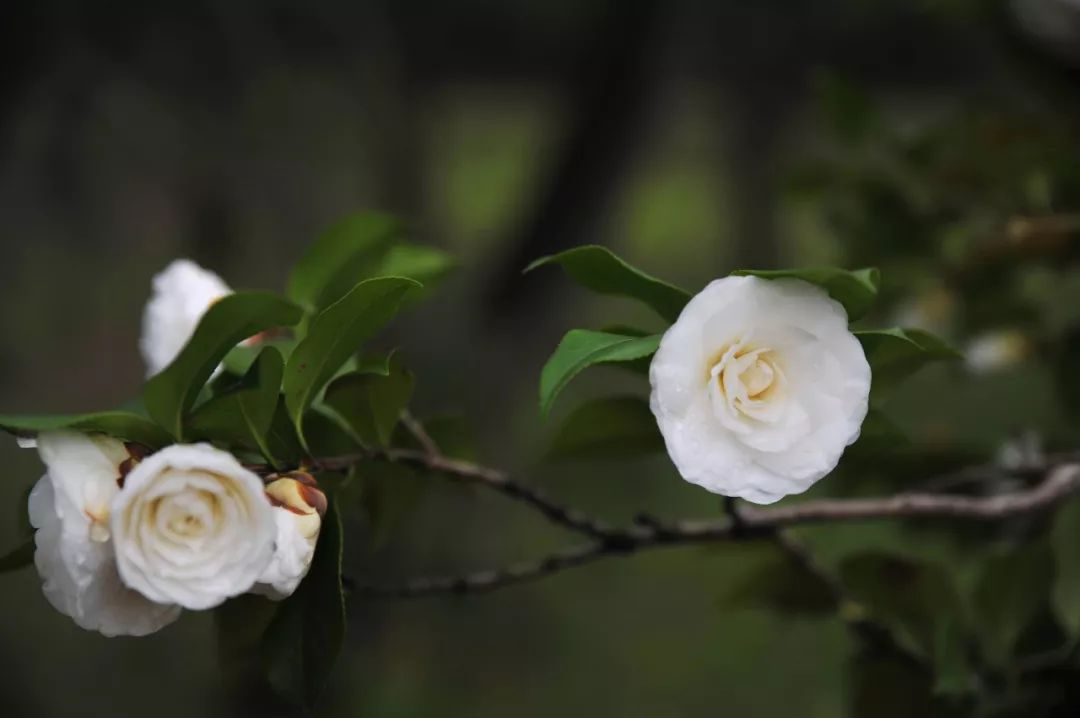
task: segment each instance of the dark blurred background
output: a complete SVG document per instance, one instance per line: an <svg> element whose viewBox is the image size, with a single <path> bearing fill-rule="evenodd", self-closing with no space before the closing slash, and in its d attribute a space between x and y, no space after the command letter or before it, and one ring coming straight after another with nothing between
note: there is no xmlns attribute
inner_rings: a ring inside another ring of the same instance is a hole
<svg viewBox="0 0 1080 718"><path fill-rule="evenodd" d="M285 2L82 3L44 0L4 5L0 34L0 390L4 411L63 411L113 407L138 393L144 371L137 350L140 317L152 275L176 256L191 256L239 288L278 288L309 240L348 211L371 207L400 214L413 225L413 238L454 252L462 265L436 297L406 316L385 343L399 346L419 378L416 409L422 416L461 414L470 425L479 456L617 521L643 508L662 516L714 514L716 499L678 480L665 458L554 463L543 456L550 427L535 410L538 369L567 328L651 319L632 305L587 296L554 272L522 278L519 271L532 258L581 243L603 243L646 270L694 289L736 268L830 263L883 266L886 302L877 319L900 317L976 347L985 361L931 375L895 399L894 414L916 442L954 460L992 456L1017 433L1049 445L1074 438L1061 370L1032 347L1068 345L1080 307L1080 281L1068 243L1077 231L1080 2L1027 0L1010 4L972 0L542 1ZM787 616L723 602L724 591L754 564L752 551L680 549L609 562L488 596L392 602L350 599L348 644L323 706L331 716L838 716L851 707L854 641L837 620ZM3 577L0 698L4 715L235 715L244 712L219 683L211 616L192 614L149 640L107 639L81 630L47 606L33 570ZM381 579L492 566L560 546L568 538L501 499L434 485L381 547L374 548L360 519L350 521L347 566L351 574ZM0 535L14 543L22 493L42 472L35 456L5 443ZM822 549L896 543L899 529L877 526L818 537ZM643 389L601 371L575 395ZM925 550L962 566L966 549L938 541ZM881 475L854 491L906 487L904 477Z"/></svg>

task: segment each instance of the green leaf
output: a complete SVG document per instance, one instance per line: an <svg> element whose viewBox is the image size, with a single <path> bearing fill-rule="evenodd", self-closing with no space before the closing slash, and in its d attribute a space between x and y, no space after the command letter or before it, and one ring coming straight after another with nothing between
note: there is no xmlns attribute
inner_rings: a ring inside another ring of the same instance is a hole
<svg viewBox="0 0 1080 718"><path fill-rule="evenodd" d="M382 376L389 376L390 370L391 360L397 350L384 354L363 354L358 357L348 373L372 374Z"/></svg>
<svg viewBox="0 0 1080 718"><path fill-rule="evenodd" d="M413 376L395 355L391 358L389 375L351 373L337 378L327 388L323 402L337 413L349 426L363 445L369 448L384 448L390 445L392 435L401 413L412 397L415 381Z"/></svg>
<svg viewBox="0 0 1080 718"><path fill-rule="evenodd" d="M540 404L542 413L546 415L558 395L575 376L585 369L596 364L623 362L644 358L653 355L659 346L661 335L638 337L576 329L567 333L543 368L540 381Z"/></svg>
<svg viewBox="0 0 1080 718"><path fill-rule="evenodd" d="M387 462L367 462L355 467L353 485L359 492L359 504L369 526L372 547L376 549L384 545L395 529L400 526L417 507L431 482L408 466Z"/></svg>
<svg viewBox="0 0 1080 718"><path fill-rule="evenodd" d="M342 550L343 546L342 527L336 501L332 499L323 522L314 558L308 574L293 594L282 603L267 630L263 640L263 656L267 677L273 689L282 697L309 710L313 708L327 681L342 648L346 621L341 576Z"/></svg>
<svg viewBox="0 0 1080 718"><path fill-rule="evenodd" d="M1073 500L1069 502L1059 509L1053 523L1051 534L1051 544L1056 567L1055 579L1051 597L1055 614L1063 627L1074 637L1080 634L1080 501Z"/></svg>
<svg viewBox="0 0 1080 718"><path fill-rule="evenodd" d="M380 213L364 211L350 215L324 232L313 244L296 265L287 283L287 294L293 300L311 309L322 309L334 303L367 274L366 269L401 236L403 227L400 221L393 217Z"/></svg>
<svg viewBox="0 0 1080 718"><path fill-rule="evenodd" d="M243 376L248 373L255 361L259 356L264 348L271 347L275 348L286 361L290 357L298 341L292 338L274 338L249 345L242 344L231 349L222 362L226 372L235 376Z"/></svg>
<svg viewBox="0 0 1080 718"><path fill-rule="evenodd" d="M258 449L271 464L279 465L269 447L267 440L277 406L284 368L284 360L279 352L272 347L265 347L242 380L229 391L210 400L196 409L187 422L186 435L193 439L219 440L238 443L247 447Z"/></svg>
<svg viewBox="0 0 1080 718"><path fill-rule="evenodd" d="M456 263L452 256L442 250L428 246L399 243L389 248L374 272L374 276L398 276L410 278L429 288L435 285L455 268Z"/></svg>
<svg viewBox="0 0 1080 718"><path fill-rule="evenodd" d="M964 623L963 606L948 573L941 566L917 562L911 558L879 552L865 552L844 559L840 566L841 582L851 596L863 606L876 621L885 625L892 631L898 643L908 649L931 658L947 649L941 643L944 639L961 641L960 628Z"/></svg>
<svg viewBox="0 0 1080 718"><path fill-rule="evenodd" d="M877 407L870 407L861 427L858 439L845 451L845 459L850 460L879 461L883 455L895 454L899 451L910 447L910 440L903 430Z"/></svg>
<svg viewBox="0 0 1080 718"><path fill-rule="evenodd" d="M731 273L735 276L754 276L766 279L799 279L815 285L824 290L845 308L850 321L854 321L862 317L872 306L877 298L880 274L877 268L866 268L853 271L830 267L775 270L737 270Z"/></svg>
<svg viewBox="0 0 1080 718"><path fill-rule="evenodd" d="M35 547L35 543L33 538L28 538L24 543L0 557L0 574L11 572L24 568L33 564Z"/></svg>
<svg viewBox="0 0 1080 718"><path fill-rule="evenodd" d="M720 605L727 608L746 609L766 609L785 615L811 617L834 615L838 609L836 597L832 587L819 575L774 545L769 545L766 550L754 552L762 555L748 572L733 582L720 598Z"/></svg>
<svg viewBox="0 0 1080 718"><path fill-rule="evenodd" d="M872 371L872 382L871 393L874 398L880 397L901 381L933 361L961 359L963 355L929 332L917 329L889 328L891 329L855 331L855 335L862 345Z"/></svg>
<svg viewBox="0 0 1080 718"><path fill-rule="evenodd" d="M280 462L287 465L296 465L304 458L306 453L300 441L296 428L293 424L284 401L284 397L279 395L268 433L266 437L267 447L271 455Z"/></svg>
<svg viewBox="0 0 1080 718"><path fill-rule="evenodd" d="M934 694L946 696L960 696L971 693L976 688L976 676L967 652L967 641L963 626L952 615L941 618L935 627L935 640L932 658L935 677Z"/></svg>
<svg viewBox="0 0 1080 718"><path fill-rule="evenodd" d="M618 363L617 367L633 374L641 376L648 377L651 363L651 356L647 356L636 360L632 360ZM604 326L600 331L611 334L618 334L627 336L642 337L648 336L652 333L632 326L621 324Z"/></svg>
<svg viewBox="0 0 1080 718"><path fill-rule="evenodd" d="M224 357L241 341L270 329L295 325L302 317L302 311L293 304L276 295L263 292L245 292L228 295L213 305L202 318L192 337L174 362L159 374L151 378L145 388L144 399L150 416L179 440L183 438L182 431L184 415L190 410L200 392Z"/></svg>
<svg viewBox="0 0 1080 718"><path fill-rule="evenodd" d="M225 686L242 695L241 691L250 695L254 688L261 693L268 693L263 668L260 649L263 637L278 607L277 603L264 597L252 594L246 594L230 599L213 610L214 630L220 676Z"/></svg>
<svg viewBox="0 0 1080 718"><path fill-rule="evenodd" d="M576 408L562 423L553 441L549 452L552 457L562 458L586 456L604 456L635 457L664 451L664 442L647 401L638 397L610 397L589 401Z"/></svg>
<svg viewBox="0 0 1080 718"><path fill-rule="evenodd" d="M291 418L303 440L302 416L326 384L364 341L368 340L393 318L408 292L421 286L413 280L399 277L383 277L362 281L343 297L316 317L303 341L297 346L286 367L284 379L284 395Z"/></svg>
<svg viewBox="0 0 1080 718"><path fill-rule="evenodd" d="M304 415L304 431L308 441L309 455L321 457L350 455L358 452L363 448L346 422L326 407L318 404Z"/></svg>
<svg viewBox="0 0 1080 718"><path fill-rule="evenodd" d="M116 410L78 415L0 415L0 428L17 436L31 437L42 431L69 430L87 433L101 433L120 439L134 442L153 448L158 448L171 443L171 436L148 418L129 411Z"/></svg>
<svg viewBox="0 0 1080 718"><path fill-rule="evenodd" d="M1044 606L1051 589L1053 577L1053 558L1045 545L1013 550L986 560L972 596L972 612L986 659L993 665L1001 667L1007 664L1021 635Z"/></svg>
<svg viewBox="0 0 1080 718"><path fill-rule="evenodd" d="M628 264L605 247L594 245L587 245L535 260L523 271L527 272L551 264L559 264L574 279L587 288L602 294L629 297L643 302L669 322L674 322L691 296L688 292L647 274Z"/></svg>

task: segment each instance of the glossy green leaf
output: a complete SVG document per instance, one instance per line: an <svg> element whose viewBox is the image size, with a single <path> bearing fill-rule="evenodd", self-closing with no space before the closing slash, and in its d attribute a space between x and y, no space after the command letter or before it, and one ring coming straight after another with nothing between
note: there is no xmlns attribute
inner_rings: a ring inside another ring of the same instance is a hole
<svg viewBox="0 0 1080 718"><path fill-rule="evenodd" d="M233 442L259 450L266 459L274 464L278 463L270 449L267 439L278 403L285 361L274 347L265 347L244 377L230 390L210 400L196 409L188 419L185 434L193 439L214 440Z"/></svg>
<svg viewBox="0 0 1080 718"><path fill-rule="evenodd" d="M862 345L872 371L871 395L874 399L881 396L897 384L929 363L936 361L961 359L962 355L939 338L923 330L914 329L891 328L887 329L858 331L854 333Z"/></svg>
<svg viewBox="0 0 1080 718"><path fill-rule="evenodd" d="M301 443L295 426L290 418L283 396L279 396L266 438L267 447L271 455L280 462L287 465L296 465L305 457L307 453Z"/></svg>
<svg viewBox="0 0 1080 718"><path fill-rule="evenodd" d="M228 373L237 376L244 376L251 368L263 350L268 347L272 347L278 351L287 362L297 343L295 339L291 338L275 338L257 342L250 345L242 344L233 348L222 361L222 365Z"/></svg>
<svg viewBox="0 0 1080 718"><path fill-rule="evenodd" d="M1056 570L1051 598L1055 614L1063 627L1074 637L1080 634L1080 501L1073 500L1061 507L1058 511L1053 523L1051 535L1052 547Z"/></svg>
<svg viewBox="0 0 1080 718"><path fill-rule="evenodd" d="M556 458L591 456L635 457L664 451L664 443L655 419L646 400L638 397L609 397L589 401L576 408L562 423L551 444L550 455Z"/></svg>
<svg viewBox="0 0 1080 718"><path fill-rule="evenodd" d="M267 678L275 692L291 702L312 710L330 675L342 648L346 621L341 575L343 539L341 522L336 501L332 499L323 521L316 551L310 570L293 595L283 602L267 629L262 645Z"/></svg>
<svg viewBox="0 0 1080 718"><path fill-rule="evenodd" d="M376 212L363 211L352 214L328 229L315 241L294 268L287 283L287 293L290 298L308 308L321 309L334 303L361 280L371 276L372 264L402 235L403 224L394 217Z"/></svg>
<svg viewBox="0 0 1080 718"><path fill-rule="evenodd" d="M1054 566L1050 551L1043 545L1014 550L988 559L982 569L972 597L972 612L986 659L993 665L1001 667L1007 664L1022 633L1031 623L1040 609L1044 607L1051 590Z"/></svg>
<svg viewBox="0 0 1080 718"><path fill-rule="evenodd" d="M151 417L178 439L182 439L183 418L216 368L227 354L242 341L270 329L293 326L301 320L302 312L298 307L276 295L263 292L246 292L228 295L213 305L202 318L192 337L174 362L147 383L144 394L146 407Z"/></svg>
<svg viewBox="0 0 1080 718"><path fill-rule="evenodd" d="M653 355L659 346L661 335L638 337L576 329L567 333L543 368L540 381L540 405L542 413L547 414L557 396L575 376L588 367L598 364L625 362L644 358Z"/></svg>
<svg viewBox="0 0 1080 718"><path fill-rule="evenodd" d="M34 560L35 544L34 539L31 537L19 546L0 557L0 574L12 572L26 567L32 565Z"/></svg>
<svg viewBox="0 0 1080 718"><path fill-rule="evenodd" d="M647 274L625 262L605 247L594 245L587 245L535 260L524 271L528 272L545 265L558 264L574 279L588 289L603 294L628 297L643 302L669 322L674 322L691 296L688 292Z"/></svg>
<svg viewBox="0 0 1080 718"><path fill-rule="evenodd" d="M639 359L621 362L614 366L630 373L648 378L651 362L651 356L647 356ZM653 333L632 326L621 324L604 326L601 331L605 333L639 337L645 337Z"/></svg>
<svg viewBox="0 0 1080 718"><path fill-rule="evenodd" d="M820 287L845 308L851 322L863 317L877 299L880 274L876 268L866 268L853 271L830 267L811 268L776 270L738 270L731 273L735 276L755 276L767 279L799 279Z"/></svg>
<svg viewBox="0 0 1080 718"><path fill-rule="evenodd" d="M399 418L412 396L415 384L413 374L406 369L396 355L390 360L390 370L388 375L353 373L338 377L327 388L323 402L346 422L364 446L371 448L383 448L388 447Z"/></svg>
<svg viewBox="0 0 1080 718"><path fill-rule="evenodd" d="M291 419L303 439L302 417L324 387L350 357L393 318L409 291L421 286L413 280L399 277L383 277L362 281L343 297L318 315L312 323L306 336L296 348L287 365L284 378L284 395Z"/></svg>
<svg viewBox="0 0 1080 718"><path fill-rule="evenodd" d="M382 376L389 376L391 364L395 351L384 354L363 354L357 357L356 360L347 373L351 373L370 374Z"/></svg>
<svg viewBox="0 0 1080 718"><path fill-rule="evenodd" d="M142 444L151 448L159 448L172 442L169 434L148 418L129 411L116 410L77 415L0 415L0 428L17 436L31 437L42 431L52 431L64 429L86 433L101 433L120 439Z"/></svg>
<svg viewBox="0 0 1080 718"><path fill-rule="evenodd" d="M845 558L840 565L840 577L845 590L866 609L872 618L890 629L901 646L930 658L952 649L941 644L943 640L961 641L964 616L962 603L948 573L939 566L892 554L876 552L866 552Z"/></svg>
<svg viewBox="0 0 1080 718"><path fill-rule="evenodd" d="M314 407L304 415L304 433L307 438L310 455L319 457L338 456L355 454L363 448L347 423L335 413L320 404Z"/></svg>

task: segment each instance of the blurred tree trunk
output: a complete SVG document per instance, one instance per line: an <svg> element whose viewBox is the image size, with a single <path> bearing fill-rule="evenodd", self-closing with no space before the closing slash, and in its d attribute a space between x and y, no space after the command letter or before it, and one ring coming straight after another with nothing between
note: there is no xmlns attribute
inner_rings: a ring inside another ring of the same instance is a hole
<svg viewBox="0 0 1080 718"><path fill-rule="evenodd" d="M525 304L536 299L542 282L551 281L541 274L522 280L521 271L534 258L580 244L595 242L607 207L619 185L619 178L635 160L656 80L653 63L660 52L657 45L667 6L658 0L626 0L612 4L610 12L599 21L594 38L582 53L570 80L571 128L555 162L550 177L537 196L534 210L507 241L507 250L496 260L489 306L497 317L521 313Z"/></svg>

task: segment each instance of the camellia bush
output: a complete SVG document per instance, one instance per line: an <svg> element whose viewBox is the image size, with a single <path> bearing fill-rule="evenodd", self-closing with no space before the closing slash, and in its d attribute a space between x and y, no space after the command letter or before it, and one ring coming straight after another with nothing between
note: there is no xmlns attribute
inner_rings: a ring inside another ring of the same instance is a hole
<svg viewBox="0 0 1080 718"><path fill-rule="evenodd" d="M880 400L926 364L961 360L961 354L924 329L864 326L880 290L877 269L739 270L691 293L632 267L604 247L584 246L537 260L528 271L557 267L589 290L642 303L658 315L661 332L623 326L569 329L538 377L542 414L589 368L607 364L637 376L649 399L622 396L589 400L567 415L555 440L569 454L628 437L643 447L663 448L682 479L722 498L723 511L714 518L666 520L643 509L632 524L618 527L560 502L497 469L462 459L409 411L415 381L397 353L372 351L372 341L398 314L423 300L454 264L442 251L405 242L400 222L373 212L348 217L319 238L291 273L285 293L233 292L221 277L181 259L155 277L140 342L149 375L141 396L125 407L78 416L0 416L0 425L40 456L46 472L29 493L26 508L31 535L0 562L5 571L34 564L49 603L81 627L108 636L145 636L166 627L184 611L215 610L232 655L260 666L273 690L301 707L313 707L340 651L346 624L345 594L408 596L493 590L599 560L676 545L758 542L770 546L778 556L740 588L744 600L764 607L832 614L849 625L867 651L859 663L863 681L898 686L888 706L864 715L972 715L1021 705L1049 671L1071 666L1080 619L1080 561L1074 556L1080 518L1074 506L1051 512L1080 487L1080 470L1067 454L1003 466L969 466L944 480L1006 470L1014 481L993 492L955 490L965 483L947 480L894 494L790 500L834 473L843 456L895 439ZM397 585L381 585L364 576L342 577L343 513L371 510L397 466L503 494L579 538L578 544L532 561L460 576L422 577ZM1025 531L1065 537L1046 548L988 559L972 592L962 590L942 568L885 554L855 553L831 571L790 530L801 525L871 520L941 520L949 526L997 523L1022 516L1037 523Z"/></svg>

